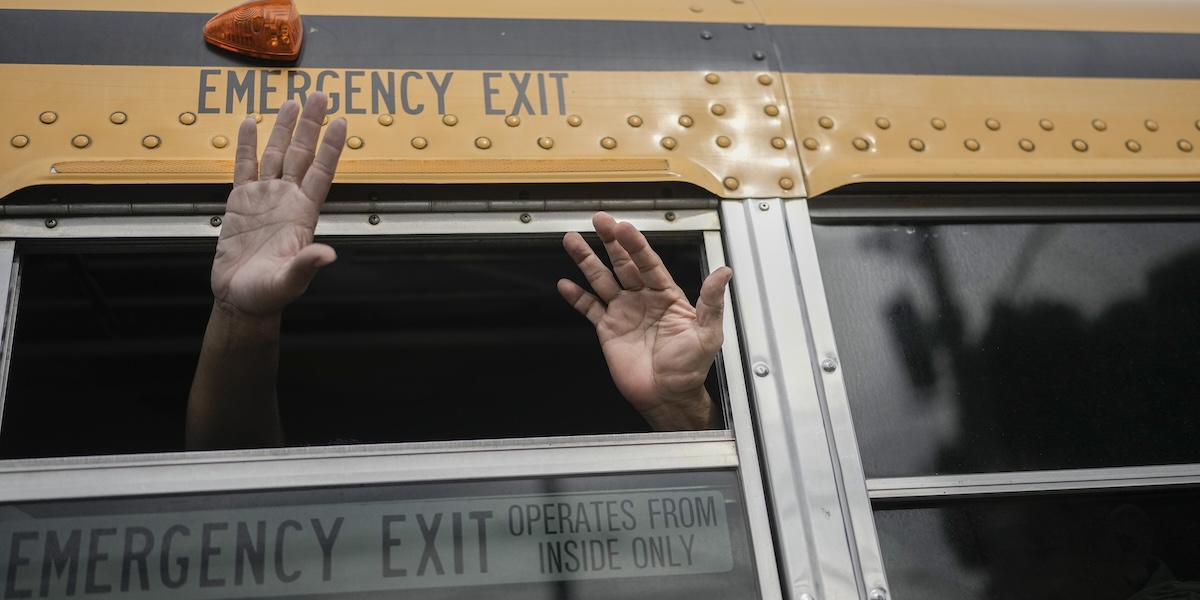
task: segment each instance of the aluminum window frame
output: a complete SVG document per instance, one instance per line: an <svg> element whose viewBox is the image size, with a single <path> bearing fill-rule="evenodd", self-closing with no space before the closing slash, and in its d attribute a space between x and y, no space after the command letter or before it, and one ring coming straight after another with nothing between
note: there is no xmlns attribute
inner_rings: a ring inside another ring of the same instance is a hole
<svg viewBox="0 0 1200 600"><path fill-rule="evenodd" d="M733 469L738 473L760 593L767 600L783 599L748 400L733 295L727 290L724 322L725 341L719 359L727 426L725 430L363 445L341 447L293 448L8 460L0 461L0 502L293 488L392 483L719 469ZM0 219L0 272L11 272L10 281L19 282L20 245L29 244L44 249L66 244L114 241L168 245L216 238L220 230L217 215L199 214L170 216L60 217L53 222L38 218ZM539 213L322 214L315 233L316 237L390 238L426 235L452 236L554 234L591 230L590 211L555 211ZM613 216L649 233L684 232L700 234L703 261L708 272L726 264L721 217L716 209L677 209L673 210L612 210ZM7 359L18 296L14 293L3 318L5 350L2 377L7 377Z"/></svg>

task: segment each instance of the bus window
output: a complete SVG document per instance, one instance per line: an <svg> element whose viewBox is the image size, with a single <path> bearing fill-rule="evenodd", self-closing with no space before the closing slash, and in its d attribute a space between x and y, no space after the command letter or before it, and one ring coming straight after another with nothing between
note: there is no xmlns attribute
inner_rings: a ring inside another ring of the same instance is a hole
<svg viewBox="0 0 1200 600"><path fill-rule="evenodd" d="M559 236L407 238L332 240L340 259L320 273L307 293L284 312L279 391L282 417L289 446L642 432L650 429L614 388L591 326L558 296L555 286L561 276L581 281L573 261L563 252ZM184 408L212 298L207 283L213 248L191 245L116 252L102 248L48 250L37 248L20 254L21 288L0 447L0 456L12 458L182 450ZM675 279L694 301L702 279L703 242L699 233L651 237ZM721 399L712 375L709 394Z"/></svg>
<svg viewBox="0 0 1200 600"><path fill-rule="evenodd" d="M73 501L53 501L0 505L0 560L4 597L185 598L279 598L300 595L317 598L456 598L482 596L501 599L758 598L744 505L734 471L689 471L665 473L343 487Z"/></svg>
<svg viewBox="0 0 1200 600"><path fill-rule="evenodd" d="M890 223L884 224L818 224L814 228L866 474L877 477L1193 463L1200 462L1200 445L1190 442L1200 422L1200 373L1191 367L1200 361L1200 221L991 224Z"/></svg>

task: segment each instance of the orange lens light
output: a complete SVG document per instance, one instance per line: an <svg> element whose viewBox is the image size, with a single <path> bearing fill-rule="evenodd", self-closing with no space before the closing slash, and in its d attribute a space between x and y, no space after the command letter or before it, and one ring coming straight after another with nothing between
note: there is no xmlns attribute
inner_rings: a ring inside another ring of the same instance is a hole
<svg viewBox="0 0 1200 600"><path fill-rule="evenodd" d="M209 21L204 28L204 35L207 42L226 50L253 57L283 61L295 61L299 56L303 35L303 29L299 13L292 0L253 0L221 13Z"/></svg>

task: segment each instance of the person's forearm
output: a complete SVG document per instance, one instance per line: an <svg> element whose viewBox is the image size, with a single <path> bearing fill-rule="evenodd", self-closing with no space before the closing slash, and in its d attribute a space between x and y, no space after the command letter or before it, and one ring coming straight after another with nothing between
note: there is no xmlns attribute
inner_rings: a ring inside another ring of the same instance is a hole
<svg viewBox="0 0 1200 600"><path fill-rule="evenodd" d="M186 421L186 445L189 450L228 448L272 447L282 445L283 439L276 395L280 315L260 316L247 315L219 301L214 305L205 334L199 361L189 397Z"/></svg>
<svg viewBox="0 0 1200 600"><path fill-rule="evenodd" d="M702 388L698 394L693 397L660 404L654 408L641 411L642 415L655 431L679 431L717 429L721 427L721 420L718 408L706 390Z"/></svg>

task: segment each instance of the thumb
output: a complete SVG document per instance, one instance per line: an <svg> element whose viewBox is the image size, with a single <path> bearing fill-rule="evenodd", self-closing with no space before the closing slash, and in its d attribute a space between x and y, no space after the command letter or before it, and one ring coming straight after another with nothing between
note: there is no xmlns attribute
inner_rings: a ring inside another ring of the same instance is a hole
<svg viewBox="0 0 1200 600"><path fill-rule="evenodd" d="M696 307L698 324L704 329L715 328L720 329L722 325L725 289L734 274L729 267L721 267L709 275L704 281L702 285Z"/></svg>
<svg viewBox="0 0 1200 600"><path fill-rule="evenodd" d="M336 253L329 245L314 243L305 247L299 252L285 265L282 277L282 286L289 297L295 298L301 295L307 288L319 269L337 260Z"/></svg>

